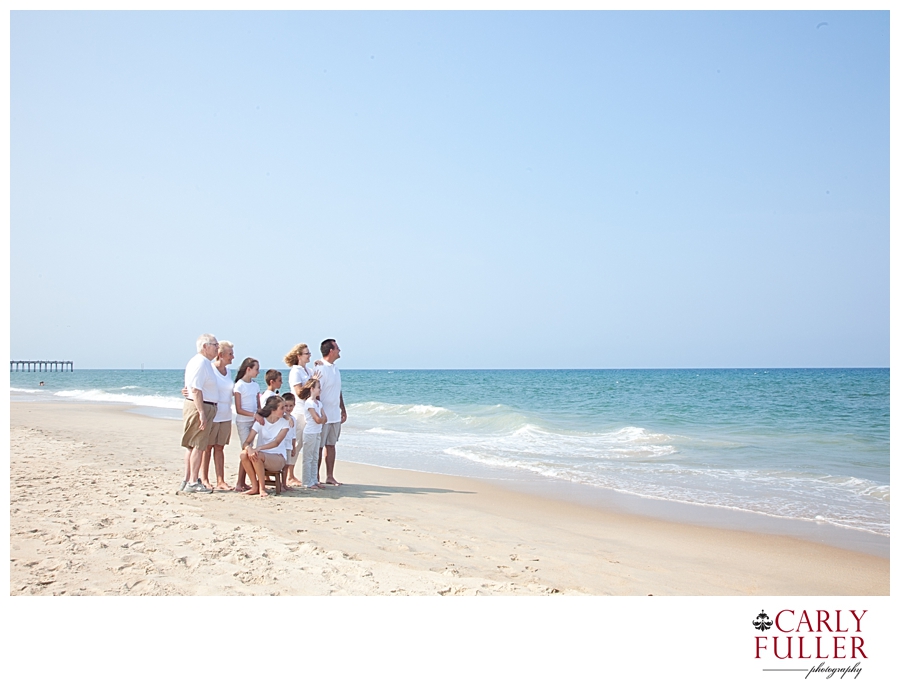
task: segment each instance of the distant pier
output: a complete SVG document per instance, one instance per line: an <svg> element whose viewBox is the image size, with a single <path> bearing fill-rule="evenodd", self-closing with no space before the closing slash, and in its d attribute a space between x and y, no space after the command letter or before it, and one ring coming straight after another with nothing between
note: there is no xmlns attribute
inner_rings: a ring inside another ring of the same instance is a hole
<svg viewBox="0 0 900 686"><path fill-rule="evenodd" d="M74 365L73 361L26 360L10 361L10 371L26 371L30 372L51 371L74 371Z"/></svg>

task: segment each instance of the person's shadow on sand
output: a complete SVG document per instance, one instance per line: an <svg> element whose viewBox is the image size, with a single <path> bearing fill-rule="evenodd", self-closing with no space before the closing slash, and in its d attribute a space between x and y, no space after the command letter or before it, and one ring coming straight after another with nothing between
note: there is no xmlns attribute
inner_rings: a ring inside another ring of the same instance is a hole
<svg viewBox="0 0 900 686"><path fill-rule="evenodd" d="M303 488L281 493L278 497L289 497L318 498L327 497L331 499L347 497L356 498L382 498L397 494L445 494L449 493L464 494L475 494L475 491L463 491L450 489L419 487L389 486L361 484L344 484L338 487L330 487L320 490L308 491Z"/></svg>

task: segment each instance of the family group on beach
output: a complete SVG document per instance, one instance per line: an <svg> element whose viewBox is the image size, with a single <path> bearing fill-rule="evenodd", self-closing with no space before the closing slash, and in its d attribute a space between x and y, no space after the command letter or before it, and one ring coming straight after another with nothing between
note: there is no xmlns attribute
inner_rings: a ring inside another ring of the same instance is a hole
<svg viewBox="0 0 900 686"><path fill-rule="evenodd" d="M253 358L244 359L233 382L227 367L234 359L233 343L218 340L212 334L202 334L197 341L197 354L186 364L185 375L182 445L185 449L185 475L179 493L208 493L214 490L209 481L209 462L214 461L217 482L214 489L231 490L224 478L224 446L230 443L233 419L241 442L240 463L235 491L266 497L266 473L275 475L277 489L292 490L292 486L314 489L341 485L334 477L336 444L347 416L342 395L340 372L334 364L341 355L335 339L327 339L320 344L321 359L310 365L311 352L305 343L295 345L283 359L290 368L289 383L292 392L278 394L283 382L281 372L270 368L264 376L267 388L262 394L256 379L260 372L259 362ZM323 484L318 478L323 458L326 466L326 477ZM302 459L300 480L294 474L298 458Z"/></svg>

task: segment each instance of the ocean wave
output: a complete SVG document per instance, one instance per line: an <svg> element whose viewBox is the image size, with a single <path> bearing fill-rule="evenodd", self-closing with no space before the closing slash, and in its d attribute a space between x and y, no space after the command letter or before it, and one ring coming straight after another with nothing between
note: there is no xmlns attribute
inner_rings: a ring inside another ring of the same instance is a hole
<svg viewBox="0 0 900 686"><path fill-rule="evenodd" d="M710 507L763 516L821 524L827 524L841 528L864 532L881 536L890 537L890 523L873 513L861 513L854 509L847 512L832 512L821 515L814 505L786 501L774 502L770 497L762 500L724 498L714 501L698 497L691 491L665 491L649 492L643 488L609 486L610 490L620 493L655 500L694 506Z"/></svg>
<svg viewBox="0 0 900 686"><path fill-rule="evenodd" d="M44 393L45 391L41 389L26 389L22 388L10 387L10 391L13 392L36 394Z"/></svg>
<svg viewBox="0 0 900 686"><path fill-rule="evenodd" d="M456 413L446 408L423 404L395 404L372 401L348 405L350 410L367 415L390 416L400 417L409 416L426 418L441 417L459 417Z"/></svg>
<svg viewBox="0 0 900 686"><path fill-rule="evenodd" d="M681 447L701 444L707 449L727 450L747 444L730 440L709 441L703 438L664 433L633 425L597 432L563 430L535 421L501 406L478 408L464 414L443 408L444 412L429 412L441 421L390 422L388 414L397 419L413 407L371 403L370 410L379 415L379 425L366 431L380 451L443 455L443 459L458 459L470 465L457 467L464 473L477 465L502 471L528 473L536 476L609 489L626 494L665 501L722 508L763 515L829 524L889 536L890 486L863 478L816 473L815 468L793 469L774 465L758 466L759 461L728 467L711 465L705 454L681 453Z"/></svg>
<svg viewBox="0 0 900 686"><path fill-rule="evenodd" d="M477 447L479 454L502 454L510 457L521 456L529 459L554 458L561 455L581 461L611 460L622 461L656 461L677 458L678 450L672 442L681 437L654 432L639 426L627 426L603 432L573 431L545 425L503 405L496 405L468 408L465 413L431 405L396 404L381 402L366 402L349 406L355 422L364 431L371 434L391 434L399 439L420 443L426 439L446 447Z"/></svg>
<svg viewBox="0 0 900 686"><path fill-rule="evenodd" d="M820 478L823 482L844 488L861 496L865 496L880 501L890 503L890 485L878 484L869 480L856 477L842 476L829 476Z"/></svg>
<svg viewBox="0 0 900 686"><path fill-rule="evenodd" d="M577 475L570 470L555 464L535 461L529 461L494 455L486 454L460 448L447 448L443 452L448 455L463 458L467 460L488 466L506 468L521 469L552 478L559 478L573 481L577 481Z"/></svg>
<svg viewBox="0 0 900 686"><path fill-rule="evenodd" d="M713 507L772 517L830 524L835 526L886 536L890 535L889 521L882 510L889 497L889 486L854 478L838 480L811 476L800 478L783 477L779 480L775 474L700 469L666 465L662 468L647 464L617 465L599 470L527 456L513 456L479 447L464 446L443 449L444 454L489 467L522 471L548 478L608 489L619 493L668 502ZM736 482L744 483L745 487L735 488ZM880 504L870 498L883 500Z"/></svg>
<svg viewBox="0 0 900 686"><path fill-rule="evenodd" d="M396 404L373 401L349 405L354 417L368 423L401 431L438 432L451 430L465 432L498 433L515 431L528 423L528 419L522 414L500 405L468 408L465 412L452 410L448 408L426 404Z"/></svg>
<svg viewBox="0 0 900 686"><path fill-rule="evenodd" d="M126 403L141 406L171 409L182 409L184 399L164 396L148 395L133 395L117 393L112 393L95 389L90 390L69 390L56 392L52 395L62 398L85 401L98 402Z"/></svg>
<svg viewBox="0 0 900 686"><path fill-rule="evenodd" d="M677 450L671 443L676 437L650 431L642 427L628 426L605 432L573 431L540 424L538 420L501 404L467 408L465 412L437 406L421 404L395 404L383 402L352 403L349 408L355 419L378 428L399 433L420 434L440 434L450 431L456 432L456 440L463 436L475 439L489 439L503 442L506 449L544 452L573 451L583 457L600 457L608 459L657 459L676 454Z"/></svg>
<svg viewBox="0 0 900 686"><path fill-rule="evenodd" d="M557 432L531 424L527 424L507 435L492 436L479 441L479 448L510 453L521 453L530 455L563 456L581 461L612 460L639 461L655 461L665 458L671 459L678 452L675 446L669 443L671 436L651 432L639 427L626 427L614 431L597 433L579 432Z"/></svg>

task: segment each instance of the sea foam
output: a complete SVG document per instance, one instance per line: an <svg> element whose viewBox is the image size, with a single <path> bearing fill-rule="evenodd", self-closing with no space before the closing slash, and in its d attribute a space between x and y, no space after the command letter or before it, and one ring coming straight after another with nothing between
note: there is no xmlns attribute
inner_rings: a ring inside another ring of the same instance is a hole
<svg viewBox="0 0 900 686"><path fill-rule="evenodd" d="M74 389L54 392L54 396L71 400L98 402L125 403L140 406L170 409L181 409L183 405L183 398L177 398L154 395L135 395L109 392L95 389L87 390Z"/></svg>

